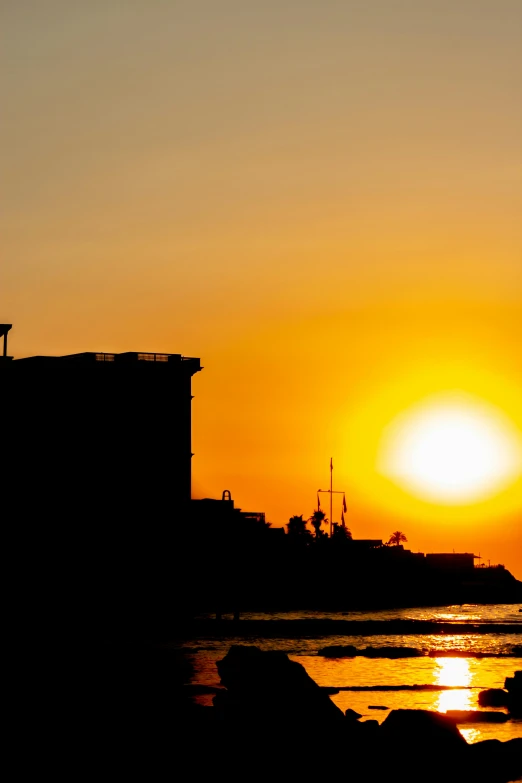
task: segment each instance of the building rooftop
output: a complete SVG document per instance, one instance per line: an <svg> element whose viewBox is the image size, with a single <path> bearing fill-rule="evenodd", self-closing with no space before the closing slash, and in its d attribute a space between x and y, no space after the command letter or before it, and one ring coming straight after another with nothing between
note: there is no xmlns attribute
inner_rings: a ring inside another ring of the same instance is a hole
<svg viewBox="0 0 522 783"><path fill-rule="evenodd" d="M163 365L184 365L194 373L202 369L199 358L184 356L180 354L149 352L127 352L119 353L97 352L85 352L81 353L59 356L33 356L20 358L15 360L16 364L40 364L81 365L115 363L119 365L141 363L150 365L151 363Z"/></svg>

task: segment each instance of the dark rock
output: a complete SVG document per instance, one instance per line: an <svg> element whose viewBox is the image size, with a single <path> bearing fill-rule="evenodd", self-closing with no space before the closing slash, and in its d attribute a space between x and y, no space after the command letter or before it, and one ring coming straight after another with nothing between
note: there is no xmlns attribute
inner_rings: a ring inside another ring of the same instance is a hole
<svg viewBox="0 0 522 783"><path fill-rule="evenodd" d="M345 717L351 720L356 720L361 719L362 715L354 710L349 708L345 712Z"/></svg>
<svg viewBox="0 0 522 783"><path fill-rule="evenodd" d="M439 758L450 755L454 758L464 753L468 745L456 727L456 720L440 713L417 709L393 709L381 725L381 731L391 750L398 747L402 747L402 752L407 758L409 754L420 756L427 755L434 758Z"/></svg>
<svg viewBox="0 0 522 783"><path fill-rule="evenodd" d="M270 727L271 732L281 731L288 732L290 728L296 733L309 730L311 725L319 725L327 730L346 723L343 713L307 673L302 665L289 659L285 653L277 651L263 651L253 646L232 645L224 659L217 662L218 672L227 691L216 695L213 702L218 712L219 719L235 726L248 724L252 727Z"/></svg>
<svg viewBox="0 0 522 783"><path fill-rule="evenodd" d="M356 656L358 652L356 647L349 645L333 645L319 649L318 655L325 657L331 658L352 657Z"/></svg>
<svg viewBox="0 0 522 783"><path fill-rule="evenodd" d="M378 705L368 705L368 709L377 710L389 710L390 708L386 707L388 706Z"/></svg>
<svg viewBox="0 0 522 783"><path fill-rule="evenodd" d="M514 717L522 717L522 671L520 670L514 672L514 677L505 679L505 687L508 692L507 705L510 714Z"/></svg>
<svg viewBox="0 0 522 783"><path fill-rule="evenodd" d="M522 776L522 739L517 739L501 742L497 740L487 740L470 745L468 752L469 765L468 769L469 779L477 783L504 783L517 780Z"/></svg>
<svg viewBox="0 0 522 783"><path fill-rule="evenodd" d="M508 694L504 689L492 688L480 692L478 696L478 702L481 707L508 707Z"/></svg>
<svg viewBox="0 0 522 783"><path fill-rule="evenodd" d="M510 779L514 780L522 777L522 738L514 738L514 739L501 743L506 766Z"/></svg>
<svg viewBox="0 0 522 783"><path fill-rule="evenodd" d="M515 671L514 676L506 678L504 685L505 689L510 693L515 693L522 690L522 671Z"/></svg>
<svg viewBox="0 0 522 783"><path fill-rule="evenodd" d="M263 651L256 647L232 646L226 656L217 665L221 680L228 690L216 695L213 700L218 728L216 747L221 766L219 775L214 771L209 777L241 781L246 777L305 780L333 777L348 757L364 754L366 731L353 716L347 718L323 690L309 676L302 665L289 659L285 652Z"/></svg>
<svg viewBox="0 0 522 783"><path fill-rule="evenodd" d="M373 752L377 763L381 765L381 775L367 778L373 780L400 781L400 783L451 783L477 782L469 776L467 752L470 748L456 726L456 721L446 715L424 710L392 710L383 722L375 739Z"/></svg>
<svg viewBox="0 0 522 783"><path fill-rule="evenodd" d="M339 688L332 687L330 686L320 686L321 690L328 695L335 695L339 693Z"/></svg>
<svg viewBox="0 0 522 783"><path fill-rule="evenodd" d="M506 707L512 717L520 717L522 714L522 671L516 671L513 678L506 678L505 683L505 690L501 689L490 689L480 692L478 697L479 705L485 707Z"/></svg>
<svg viewBox="0 0 522 783"><path fill-rule="evenodd" d="M358 656L376 658L401 658L420 657L424 655L423 651L416 648L401 646L397 646L367 647L363 649L359 649L351 645L334 645L322 648L318 651L318 655L331 658L352 657Z"/></svg>
<svg viewBox="0 0 522 783"><path fill-rule="evenodd" d="M448 710L445 714L449 717L455 719L459 723L476 723L480 722L501 723L505 722L510 718L507 714L503 712L468 710Z"/></svg>
<svg viewBox="0 0 522 783"><path fill-rule="evenodd" d="M512 648L511 654L515 657L522 657L522 645L517 645Z"/></svg>

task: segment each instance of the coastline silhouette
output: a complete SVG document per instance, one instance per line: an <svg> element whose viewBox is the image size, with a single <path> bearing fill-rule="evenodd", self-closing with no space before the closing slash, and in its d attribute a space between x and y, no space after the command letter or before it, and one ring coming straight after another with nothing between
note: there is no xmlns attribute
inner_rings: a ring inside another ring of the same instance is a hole
<svg viewBox="0 0 522 783"><path fill-rule="evenodd" d="M89 621L113 634L128 627L147 633L204 611L233 612L237 619L244 610L385 608L392 606L522 602L522 586L503 565L475 567L473 553L416 553L404 548L408 536L398 529L385 540L357 539L353 534L358 521L334 523L318 505L307 520L303 513L292 516L284 529L271 527L263 512L246 512L236 507L230 491L224 490L221 499L191 500L192 443L191 438L191 378L202 369L200 360L176 354L141 352L112 353L92 352L61 356L37 356L14 360L7 356L7 337L11 324L0 328L4 341L4 356L1 363L3 400L9 415L4 427L4 445L9 457L6 473L13 495L25 499L12 505L13 522L31 520L36 538L46 545L36 524L42 509L52 506L53 526L48 536L47 556L57 572L64 568L83 575L90 585L83 598Z"/></svg>
<svg viewBox="0 0 522 783"><path fill-rule="evenodd" d="M302 777L336 775L348 765L350 780L381 780L391 772L404 781L431 780L506 782L520 772L520 739L492 745L466 742L457 728L457 721L506 721L520 713L520 671L502 694L485 692L481 709L447 713L372 705L368 709L390 711L382 723L336 707L329 695L342 689L320 688L301 666L282 653L232 643L218 667L224 689L215 693L212 707L199 706L189 685L193 670L189 655L178 647L181 642L200 637L250 641L262 638L305 638L318 629L317 620L257 621L243 618L245 611L278 612L301 608L336 611L472 603L514 603L522 600L521 585L504 566L475 567L473 553L414 553L406 549L407 535L398 529L385 540L356 539L343 520L334 524L319 507L309 515L293 514L285 529L273 528L262 513L237 509L229 489L218 499L191 500L191 377L202 368L199 359L161 353L86 353L57 357L10 358L7 354L8 325L3 325L4 356L0 366L3 399L10 416L4 429L9 462L5 476L11 491L11 521L38 543L39 553L24 582L28 600L46 605L62 636L71 630L71 617L89 638L82 652L53 668L59 693L76 664L85 670L79 692L84 713L78 724L84 733L93 715L97 716L93 761L108 753L129 760L129 741L155 757L150 768L166 768L174 746L177 768L189 768L194 774L242 779L255 762L257 774ZM520 634L520 626L389 620L384 627L366 620L364 633L394 635L399 642L409 634ZM318 652L326 659L420 659L423 651L400 645L326 646ZM324 620L320 626L323 637L357 634L360 622ZM259 737L270 730L270 753L259 758ZM310 743L306 735L316 724L328 740ZM41 530L42 509L52 508L52 526ZM407 742L408 756L396 757L397 745ZM510 652L496 657L517 658L520 650L514 643ZM487 709L501 705L508 709L507 718ZM232 761L224 761L223 748L232 748ZM197 620L202 611L212 613L212 619Z"/></svg>

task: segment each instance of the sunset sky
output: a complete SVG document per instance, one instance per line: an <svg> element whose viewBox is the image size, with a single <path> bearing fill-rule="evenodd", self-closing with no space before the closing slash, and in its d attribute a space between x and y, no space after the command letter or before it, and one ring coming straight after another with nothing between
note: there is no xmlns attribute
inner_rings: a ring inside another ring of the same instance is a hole
<svg viewBox="0 0 522 783"><path fill-rule="evenodd" d="M201 358L204 369L193 381L193 491L195 497L219 497L226 487L242 509L264 511L274 526L284 525L292 514L312 514L318 488L328 488L330 457L334 464L334 489L346 490L347 522L355 538L387 538L396 528L405 532L412 551L471 551L522 576L522 0L50 0L0 1L2 48L2 255L0 267L0 321L14 324L9 347L14 355L137 350L181 353ZM413 447L433 453L432 441L421 442L427 421L443 422L470 422L469 448L457 440L423 468L428 477L402 477ZM472 487L466 496L444 492L444 466L453 454L456 474L483 449L475 474L461 476Z"/></svg>

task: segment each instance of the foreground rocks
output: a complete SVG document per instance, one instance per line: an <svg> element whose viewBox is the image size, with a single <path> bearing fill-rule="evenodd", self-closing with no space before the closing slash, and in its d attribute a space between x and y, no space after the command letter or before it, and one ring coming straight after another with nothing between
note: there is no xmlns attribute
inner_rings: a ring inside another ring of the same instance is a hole
<svg viewBox="0 0 522 783"><path fill-rule="evenodd" d="M522 717L522 669L515 672L514 677L505 679L505 687L509 694L508 701L508 711L515 717Z"/></svg>
<svg viewBox="0 0 522 783"><path fill-rule="evenodd" d="M522 646L516 646L508 653L498 653L456 649L431 650L426 653L422 649L404 646L386 646L358 648L352 645L330 645L319 649L317 654L323 657L334 658L352 657L387 658L395 659L427 656L433 658L457 657L462 658L475 658L479 659L490 658L522 657Z"/></svg>
<svg viewBox="0 0 522 783"><path fill-rule="evenodd" d="M478 696L478 702L481 707L495 707L500 708L507 707L508 693L504 689L492 688L480 692Z"/></svg>
<svg viewBox="0 0 522 783"><path fill-rule="evenodd" d="M232 646L225 658L217 663L217 668L226 691L215 695L213 702L220 721L232 726L242 726L245 721L258 725L270 726L272 730L306 732L315 724L335 730L345 724L343 713L330 699L327 693L317 685L301 665L290 660L285 653L276 651L264 652L254 646Z"/></svg>
<svg viewBox="0 0 522 783"><path fill-rule="evenodd" d="M483 707L503 707L507 708L511 716L517 718L522 717L522 671L516 671L513 677L506 678L504 688L506 689L490 689L480 692L478 697L479 705Z"/></svg>
<svg viewBox="0 0 522 783"><path fill-rule="evenodd" d="M388 780L403 783L507 783L522 776L522 739L505 743L490 741L469 746L460 734L455 717L421 710L392 710L381 725L373 719L361 722L359 714L348 710L345 716L300 665L281 652L265 652L254 646L232 646L218 666L222 687L214 695L212 707L195 706L187 685L191 675L190 657L166 646L122 646L91 651L88 665L81 668L82 693L74 695L83 716L63 710L63 722L49 725L55 740L46 740L46 748L56 746L55 758L64 759L68 778L81 776L90 770L91 777L107 776L157 780L166 779L223 780L240 783L250 779L317 781L341 780L346 783L383 783ZM515 693L521 676L517 674L506 686L506 693ZM43 761L40 769L55 771L56 761L48 768Z"/></svg>
<svg viewBox="0 0 522 783"><path fill-rule="evenodd" d="M522 739L513 739L503 743L498 740L487 740L470 745L467 754L469 761L469 769L473 777L464 778L464 780L498 783L496 781L516 781L522 778Z"/></svg>
<svg viewBox="0 0 522 783"><path fill-rule="evenodd" d="M399 709L391 711L381 726L381 743L390 749L402 742L408 748L411 755L429 757L433 754L441 754L453 759L458 767L463 766L457 762L463 762L465 753L468 748L467 744L457 728L455 719L443 714L429 711L413 709Z"/></svg>
<svg viewBox="0 0 522 783"><path fill-rule="evenodd" d="M217 663L222 683L227 689L214 697L214 740L228 749L242 771L278 778L288 776L310 780L320 777L342 777L349 781L368 781L399 780L408 783L423 781L490 783L506 783L522 775L522 739L505 743L485 742L469 746L458 730L456 717L423 710L392 710L381 726L375 721L360 722L351 710L344 715L298 663L290 661L285 653L260 651L257 647L232 646L226 657ZM223 770L230 778L231 769L225 764Z"/></svg>
<svg viewBox="0 0 522 783"><path fill-rule="evenodd" d="M505 723L510 718L505 712L491 711L469 710L449 710L445 713L448 717L453 718L460 724L467 723L479 723L483 722L488 723Z"/></svg>
<svg viewBox="0 0 522 783"><path fill-rule="evenodd" d="M318 655L331 658L354 657L384 658L397 659L401 658L422 657L424 652L416 648L401 646L392 646L368 647L361 649L351 645L331 645L318 650Z"/></svg>

